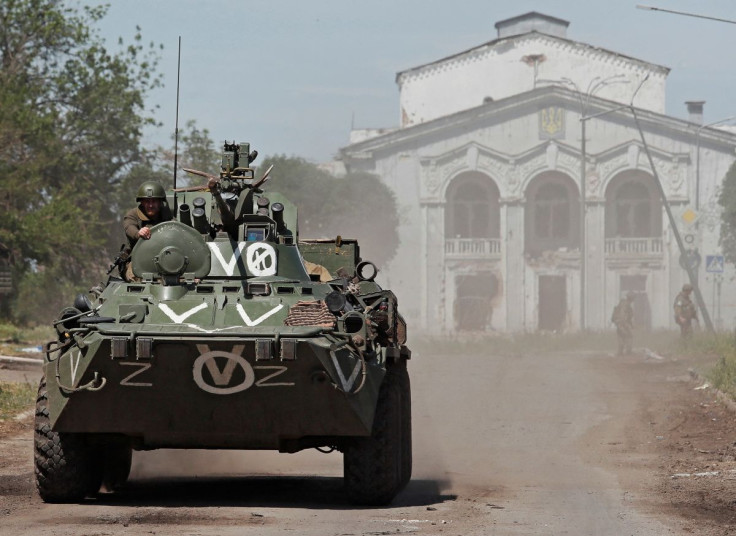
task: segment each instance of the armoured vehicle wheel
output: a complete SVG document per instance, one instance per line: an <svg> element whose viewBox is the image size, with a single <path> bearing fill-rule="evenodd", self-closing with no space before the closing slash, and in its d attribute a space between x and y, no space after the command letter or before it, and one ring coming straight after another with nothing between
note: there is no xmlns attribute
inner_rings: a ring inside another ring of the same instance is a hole
<svg viewBox="0 0 736 536"><path fill-rule="evenodd" d="M389 367L380 390L371 437L357 439L346 447L344 454L344 478L346 490L351 501L358 504L369 505L380 505L389 503L408 481L411 473L411 459L406 460L406 454L411 448L410 418L407 424L405 416L408 406L402 403L404 384L408 389L408 377L404 362ZM407 381L402 381L402 367Z"/></svg>
<svg viewBox="0 0 736 536"><path fill-rule="evenodd" d="M102 447L100 455L102 459L103 472L102 484L106 491L114 491L121 488L127 481L130 472L132 460L132 450L130 446L116 444Z"/></svg>
<svg viewBox="0 0 736 536"><path fill-rule="evenodd" d="M396 372L399 378L401 394L401 403L402 449L401 472L401 488L403 489L411 479L412 469L412 428L411 405L411 391L409 374L408 373L406 360L403 359L392 368L392 372Z"/></svg>
<svg viewBox="0 0 736 536"><path fill-rule="evenodd" d="M46 502L74 502L98 491L102 480L102 468L92 447L88 444L84 435L52 432L47 405L48 397L45 377L42 377L37 397L34 432L34 458L36 485L40 497Z"/></svg>

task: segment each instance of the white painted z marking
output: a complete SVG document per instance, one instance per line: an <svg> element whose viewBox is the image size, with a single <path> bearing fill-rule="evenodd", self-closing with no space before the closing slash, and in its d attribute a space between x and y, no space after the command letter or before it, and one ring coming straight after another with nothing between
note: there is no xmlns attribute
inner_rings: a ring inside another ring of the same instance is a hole
<svg viewBox="0 0 736 536"><path fill-rule="evenodd" d="M232 276L236 265L242 254L242 252L246 244L245 242L240 242L234 252L229 262L225 261L221 251L217 243L210 242L208 245L214 255L218 260L223 268L227 276Z"/></svg>
<svg viewBox="0 0 736 536"><path fill-rule="evenodd" d="M255 387L287 386L293 386L296 384L293 382L269 382L267 381L278 376L282 374L288 370L288 368L284 366L254 366L253 368L256 370L273 370L274 372L265 376L259 380L255 382Z"/></svg>
<svg viewBox="0 0 736 536"><path fill-rule="evenodd" d="M338 361L335 353L331 351L330 353L331 357L344 391L349 392L352 388L361 369L361 362L357 361L350 377L347 380L344 375L341 367Z"/></svg>
<svg viewBox="0 0 736 536"><path fill-rule="evenodd" d="M244 309L240 303L236 304L236 309L243 320L247 326L252 327L257 325L283 308L284 306L283 304L279 304L274 308L255 319L251 320L249 316Z"/></svg>
<svg viewBox="0 0 736 536"><path fill-rule="evenodd" d="M154 384L147 382L131 382L130 380L151 368L152 364L148 363L120 362L120 365L127 366L135 366L140 368L123 379L120 383L121 386L146 387L150 387Z"/></svg>
<svg viewBox="0 0 736 536"><path fill-rule="evenodd" d="M189 317L203 309L208 307L208 303L203 303L179 315L174 312L168 305L164 304L159 304L159 308L175 323L180 324Z"/></svg>

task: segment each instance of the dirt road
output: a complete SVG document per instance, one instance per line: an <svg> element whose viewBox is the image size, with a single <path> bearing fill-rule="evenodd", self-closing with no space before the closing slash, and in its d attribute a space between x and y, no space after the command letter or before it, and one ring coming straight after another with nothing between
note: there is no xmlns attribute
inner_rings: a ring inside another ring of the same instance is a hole
<svg viewBox="0 0 736 536"><path fill-rule="evenodd" d="M622 359L595 353L574 352L521 356L458 355L415 355L410 364L413 385L415 464L413 481L389 508L354 508L346 502L341 489L341 456L312 451L297 454L165 451L135 454L131 483L122 493L105 495L79 505L44 505L33 492L31 428L28 419L0 441L0 526L4 535L166 534L215 536L232 534L369 535L404 533L466 535L722 535L736 529L736 519L731 512L736 501L736 421L709 389L698 389L687 369L703 365L683 359L656 359L640 354Z"/></svg>

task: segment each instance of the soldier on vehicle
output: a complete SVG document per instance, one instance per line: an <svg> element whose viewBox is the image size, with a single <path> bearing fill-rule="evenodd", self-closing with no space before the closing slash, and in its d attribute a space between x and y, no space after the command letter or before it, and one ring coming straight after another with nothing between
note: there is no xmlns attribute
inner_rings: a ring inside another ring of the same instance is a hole
<svg viewBox="0 0 736 536"><path fill-rule="evenodd" d="M628 292L615 307L612 314L611 321L615 324L617 329L618 349L617 355L628 355L632 353L633 335L633 322L634 314L632 304L636 295L632 292Z"/></svg>
<svg viewBox="0 0 736 536"><path fill-rule="evenodd" d="M692 333L693 330L692 323L694 319L697 323L697 311L695 305L691 300L690 295L693 289L693 285L686 284L682 287L682 291L676 296L674 304L674 313L676 323L680 326L682 338L688 338Z"/></svg>
<svg viewBox="0 0 736 536"><path fill-rule="evenodd" d="M166 202L166 195L163 186L155 181L147 181L141 184L137 192L136 199L138 206L128 211L123 220L123 226L129 245L127 252L129 254L139 239L149 239L151 235L150 227L172 219L172 214ZM134 276L132 272L132 264L128 262L125 274L125 280L132 280Z"/></svg>

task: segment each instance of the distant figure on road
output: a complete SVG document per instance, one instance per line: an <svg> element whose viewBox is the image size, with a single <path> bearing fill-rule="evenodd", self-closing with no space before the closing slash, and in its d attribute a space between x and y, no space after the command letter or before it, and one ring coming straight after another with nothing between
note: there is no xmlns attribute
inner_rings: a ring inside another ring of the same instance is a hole
<svg viewBox="0 0 736 536"><path fill-rule="evenodd" d="M628 355L632 353L633 335L633 322L634 314L632 304L636 295L632 292L628 292L615 307L612 314L611 321L615 324L617 329L618 349L617 355Z"/></svg>
<svg viewBox="0 0 736 536"><path fill-rule="evenodd" d="M680 326L682 338L687 338L692 334L693 330L692 323L694 319L697 323L697 311L695 306L690 297L693 288L691 284L686 284L682 287L682 291L676 296L674 304L674 313L676 323Z"/></svg>

